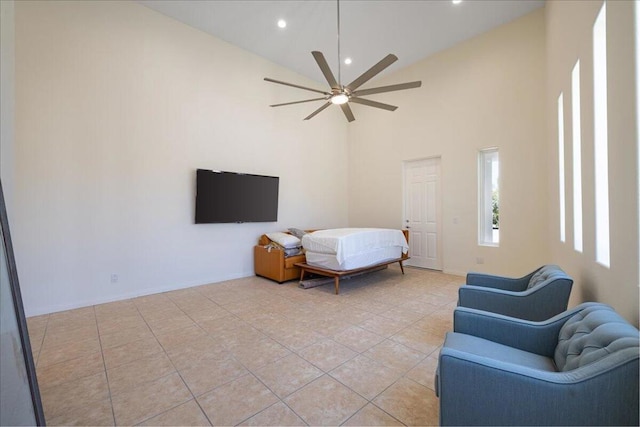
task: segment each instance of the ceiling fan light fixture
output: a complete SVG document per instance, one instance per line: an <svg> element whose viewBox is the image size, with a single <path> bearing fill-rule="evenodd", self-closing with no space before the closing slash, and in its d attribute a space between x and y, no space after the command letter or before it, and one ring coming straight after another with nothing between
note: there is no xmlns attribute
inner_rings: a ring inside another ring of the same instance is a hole
<svg viewBox="0 0 640 427"><path fill-rule="evenodd" d="M340 94L333 95L330 99L331 103L337 105L341 105L346 103L349 101L349 97L346 94L342 93L338 93Z"/></svg>
<svg viewBox="0 0 640 427"><path fill-rule="evenodd" d="M277 25L278 27L283 29L286 28L287 24L285 20L284 19L280 19L279 21L278 19Z"/></svg>

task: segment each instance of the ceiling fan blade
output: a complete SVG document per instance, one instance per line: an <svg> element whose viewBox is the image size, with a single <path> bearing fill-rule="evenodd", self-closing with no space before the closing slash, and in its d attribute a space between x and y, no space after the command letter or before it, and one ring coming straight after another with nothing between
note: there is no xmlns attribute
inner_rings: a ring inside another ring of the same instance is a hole
<svg viewBox="0 0 640 427"><path fill-rule="evenodd" d="M352 102L372 107L384 109L390 111L394 111L399 107L391 105L378 102L366 99L360 98L359 98L352 96L349 102Z"/></svg>
<svg viewBox="0 0 640 427"><path fill-rule="evenodd" d="M304 118L304 120L308 120L310 119L331 105L331 103L332 102L328 101L308 116Z"/></svg>
<svg viewBox="0 0 640 427"><path fill-rule="evenodd" d="M421 85L421 81L416 81L412 82L386 86L374 88L360 90L352 92L352 96L361 96L374 94L386 92L402 90L420 87Z"/></svg>
<svg viewBox="0 0 640 427"><path fill-rule="evenodd" d="M311 88L298 85L277 80L265 77L264 79L265 81L280 84L297 88L305 90L307 90L319 93L330 96L332 94L327 92Z"/></svg>
<svg viewBox="0 0 640 427"><path fill-rule="evenodd" d="M347 102L346 104L341 104L340 106L344 114L348 121L349 122L351 122L355 120L355 118Z"/></svg>
<svg viewBox="0 0 640 427"><path fill-rule="evenodd" d="M339 85L334 76L324 56L321 52L317 51L312 51L312 54L323 74L329 85L333 89L340 90Z"/></svg>
<svg viewBox="0 0 640 427"><path fill-rule="evenodd" d="M317 98L304 100L291 102L276 104L270 105L270 107L276 107L290 105L303 103L321 100L325 100L328 98L324 97L320 97L322 98Z"/></svg>
<svg viewBox="0 0 640 427"><path fill-rule="evenodd" d="M361 75L358 78L348 85L346 87L349 91L353 91L385 69L393 63L399 59L394 54L389 54L384 58Z"/></svg>

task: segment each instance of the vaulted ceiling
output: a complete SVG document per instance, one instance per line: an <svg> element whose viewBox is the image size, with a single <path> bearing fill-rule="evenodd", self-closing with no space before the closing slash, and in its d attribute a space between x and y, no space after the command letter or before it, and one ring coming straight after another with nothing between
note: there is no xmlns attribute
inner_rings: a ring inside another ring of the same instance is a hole
<svg viewBox="0 0 640 427"><path fill-rule="evenodd" d="M349 82L391 52L400 59L380 75L398 70L423 59L428 56L515 19L545 5L543 0L464 0L457 5L448 0L341 0L340 5L340 49L342 82ZM138 0L141 4L263 57L312 79L326 87L326 82L310 51L317 50L323 52L336 77L338 73L337 1L328 0L271 1L267 0L211 0ZM286 28L278 28L277 21L286 20ZM353 59L349 66L343 62L346 57Z"/></svg>

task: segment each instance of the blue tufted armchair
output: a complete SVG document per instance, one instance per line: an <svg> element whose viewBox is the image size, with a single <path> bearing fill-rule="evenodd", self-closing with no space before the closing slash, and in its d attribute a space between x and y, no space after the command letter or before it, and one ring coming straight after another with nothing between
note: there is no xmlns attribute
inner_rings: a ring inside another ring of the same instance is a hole
<svg viewBox="0 0 640 427"><path fill-rule="evenodd" d="M436 377L436 392L440 400L440 424L446 425L639 425L639 381L640 339L638 330L627 322L609 306L597 303L585 303L543 322L534 322L512 318L493 313L459 307L454 310L454 332L449 332L441 349Z"/></svg>
<svg viewBox="0 0 640 427"><path fill-rule="evenodd" d="M476 273L468 273L465 285L460 287L458 305L464 307L479 309L522 319L536 321L545 320L566 310L568 303L573 281L561 268L555 265L544 265L526 276L519 278L512 278Z"/></svg>

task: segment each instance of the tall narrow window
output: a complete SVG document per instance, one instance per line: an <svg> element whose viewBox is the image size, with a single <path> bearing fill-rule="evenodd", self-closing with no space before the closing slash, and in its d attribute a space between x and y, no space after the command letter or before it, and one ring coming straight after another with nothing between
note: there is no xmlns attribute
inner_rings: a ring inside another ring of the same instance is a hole
<svg viewBox="0 0 640 427"><path fill-rule="evenodd" d="M566 220L565 213L566 215L565 196L565 167L564 163L565 161L564 138L564 118L563 93L561 93L558 98L558 158L559 168L558 172L559 184L559 211L560 233L560 242L566 242Z"/></svg>
<svg viewBox="0 0 640 427"><path fill-rule="evenodd" d="M608 159L608 128L607 105L607 60L606 37L606 1L600 10L593 27L594 112L595 197L596 253L596 261L607 267L610 265L609 217Z"/></svg>
<svg viewBox="0 0 640 427"><path fill-rule="evenodd" d="M582 252L583 248L583 238L582 233L583 229L582 204L582 180L581 157L581 135L580 94L580 61L578 60L573 68L571 81L572 85L572 117L573 143L572 147L573 155L573 194L574 238L574 247L576 251Z"/></svg>
<svg viewBox="0 0 640 427"><path fill-rule="evenodd" d="M479 245L498 246L499 242L499 157L497 148L480 151L479 156Z"/></svg>

